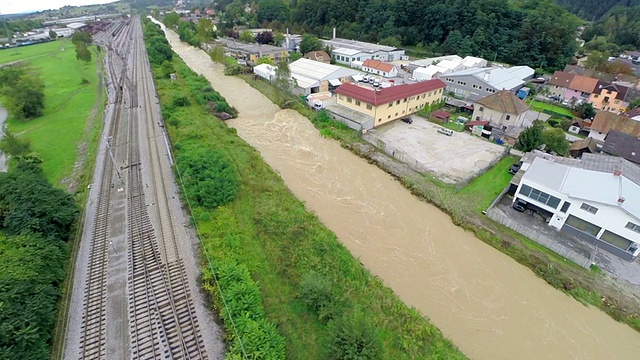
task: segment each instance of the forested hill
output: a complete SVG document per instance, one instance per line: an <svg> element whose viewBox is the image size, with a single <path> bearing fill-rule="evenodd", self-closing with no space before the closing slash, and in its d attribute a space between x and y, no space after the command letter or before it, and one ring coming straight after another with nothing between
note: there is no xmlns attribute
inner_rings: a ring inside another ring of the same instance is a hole
<svg viewBox="0 0 640 360"><path fill-rule="evenodd" d="M636 6L629 8L618 7L613 9L600 19L586 29L583 34L583 38L588 41L601 36L605 38L607 42L614 43L624 49L640 49L640 6Z"/></svg>
<svg viewBox="0 0 640 360"><path fill-rule="evenodd" d="M322 0L259 0L258 5L257 20L260 25L267 25L277 29L282 27L282 23L296 31L305 31L327 38L331 36L333 27L337 28L338 37L374 42L395 46L418 46L434 52L481 56L487 59L550 69L562 68L575 52L575 33L579 20L551 0L525 0L515 1L493 0L432 0L427 2L419 0ZM236 0L227 6L227 12L241 4L241 0Z"/></svg>
<svg viewBox="0 0 640 360"><path fill-rule="evenodd" d="M557 3L569 11L586 20L592 21L600 18L615 6L629 7L640 6L640 0L556 0Z"/></svg>

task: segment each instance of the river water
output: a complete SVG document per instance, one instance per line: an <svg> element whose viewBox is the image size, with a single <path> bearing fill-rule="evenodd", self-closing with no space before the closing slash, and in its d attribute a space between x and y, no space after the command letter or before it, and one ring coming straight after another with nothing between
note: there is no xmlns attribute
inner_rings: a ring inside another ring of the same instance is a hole
<svg viewBox="0 0 640 360"><path fill-rule="evenodd" d="M240 118L228 122L242 138L258 150L269 165L280 173L287 185L339 238L342 243L373 273L378 276L407 304L416 308L425 315L471 359L638 359L640 348L640 335L625 325L616 322L599 310L586 307L551 287L527 269L453 224L448 216L433 206L418 200L389 175L343 148L335 141L322 138L308 120L292 110L280 110L262 95L238 78L224 76L222 66L212 63L206 53L180 43L174 32L167 35L175 50L193 70L208 77L215 89L239 110Z"/></svg>

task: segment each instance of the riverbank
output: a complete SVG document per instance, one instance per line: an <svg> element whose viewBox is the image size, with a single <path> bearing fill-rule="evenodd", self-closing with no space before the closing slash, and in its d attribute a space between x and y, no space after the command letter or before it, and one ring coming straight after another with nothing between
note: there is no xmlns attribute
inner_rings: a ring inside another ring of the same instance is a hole
<svg viewBox="0 0 640 360"><path fill-rule="evenodd" d="M584 270L551 251L489 219L478 210L488 208L487 196L477 196L478 192L470 191L466 188L458 189L454 186L445 184L429 175L419 173L360 138L354 130L342 128L341 123L335 123L331 126L318 121L318 113L294 96L284 94L267 82L255 79L250 75L239 75L243 80L273 101L281 101L276 105L291 107L310 120L324 135L340 141L341 145L395 177L416 196L436 206L449 215L455 224L473 233L481 240L526 266L552 286L568 294L583 303L598 307L618 321L624 322L640 332L640 300L633 296L633 292L626 290L631 285L615 279L605 278L602 273ZM475 182L490 182L480 176Z"/></svg>
<svg viewBox="0 0 640 360"><path fill-rule="evenodd" d="M414 309L409 308L388 288L362 266L324 225L304 207L285 185L279 175L265 163L258 152L240 138L237 134L198 105L183 84L185 65L178 59L174 59L174 65L179 78L175 84L168 79L156 78L157 88L172 145L175 150L179 170L187 147L197 146L231 159L239 183L235 200L214 210L207 210L192 203L192 214L199 230L201 243L204 249L203 270L204 289L213 297L219 294L212 273L218 273L220 265L232 261L245 266L259 287L266 319L277 325L278 332L284 335L287 359L320 359L330 357L331 349L336 346L336 334L341 332L339 327L345 326L353 341L369 341L372 349L379 348L378 356L370 358L399 359L438 358L459 359L465 358L441 333ZM172 106L174 99L191 99L187 106ZM217 304L225 317L228 310L221 302ZM353 318L360 319L355 328L351 328ZM233 297L226 301L240 301ZM235 322L244 321L235 316Z"/></svg>

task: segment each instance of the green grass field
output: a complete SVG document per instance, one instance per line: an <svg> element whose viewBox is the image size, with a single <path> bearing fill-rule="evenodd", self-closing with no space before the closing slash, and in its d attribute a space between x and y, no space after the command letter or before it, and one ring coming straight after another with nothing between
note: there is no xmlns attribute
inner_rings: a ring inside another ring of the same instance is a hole
<svg viewBox="0 0 640 360"><path fill-rule="evenodd" d="M32 151L40 154L44 162L42 166L45 174L52 183L57 184L71 172L76 158L76 150L88 118L96 104L98 79L95 62L85 63L76 59L74 47L69 40L59 40L54 42L0 51L0 64L25 59L29 65L40 73L45 83L45 109L42 117L26 121L18 121L9 114L8 129L22 138L30 139ZM81 84L83 79L87 79L89 84ZM96 54L94 50L93 55L95 60Z"/></svg>
<svg viewBox="0 0 640 360"><path fill-rule="evenodd" d="M494 200L504 189L509 183L513 176L508 171L511 166L519 159L514 156L507 156L502 159L493 167L472 181L458 192L458 195L468 197L477 212L481 212L489 207Z"/></svg>
<svg viewBox="0 0 640 360"><path fill-rule="evenodd" d="M533 101L531 104L532 109L537 111L541 111L547 110L552 111L558 114L573 117L573 114L567 109L563 107L558 106L537 101Z"/></svg>

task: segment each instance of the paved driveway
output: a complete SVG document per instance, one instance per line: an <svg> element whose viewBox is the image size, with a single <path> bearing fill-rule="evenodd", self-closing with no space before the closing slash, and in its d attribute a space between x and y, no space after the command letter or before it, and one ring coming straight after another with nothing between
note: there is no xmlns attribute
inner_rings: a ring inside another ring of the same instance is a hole
<svg viewBox="0 0 640 360"><path fill-rule="evenodd" d="M447 183L456 183L465 181L482 173L500 159L506 148L479 137L464 133L454 132L453 136L448 136L441 134L436 131L439 126L417 116L412 116L413 124L407 124L400 120L370 131L364 136L367 141L385 150L389 154L421 171L429 171Z"/></svg>

